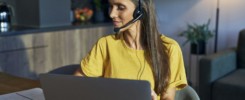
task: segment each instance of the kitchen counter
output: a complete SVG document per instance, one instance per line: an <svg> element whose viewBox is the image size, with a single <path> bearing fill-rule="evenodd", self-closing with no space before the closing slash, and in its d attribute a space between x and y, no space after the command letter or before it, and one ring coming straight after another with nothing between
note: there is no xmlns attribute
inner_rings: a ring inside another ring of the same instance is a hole
<svg viewBox="0 0 245 100"><path fill-rule="evenodd" d="M111 26L113 25L109 22L105 23L90 24L78 25L62 26L53 27L39 28L31 27L17 26L13 26L9 31L5 32L0 32L0 37L10 36L21 35L25 34L38 33L48 32L55 31L69 30L76 29L91 28L96 27L107 26Z"/></svg>
<svg viewBox="0 0 245 100"><path fill-rule="evenodd" d="M90 24L92 25L70 26L57 27L43 28L39 28L17 27L13 28L10 32L4 32L0 34L0 67L4 72L9 73L13 75L33 79L37 79L40 73L46 73L56 68L72 64L79 64L82 58L90 51L92 47L97 41L101 37L109 34L113 34L113 25L109 24Z"/></svg>

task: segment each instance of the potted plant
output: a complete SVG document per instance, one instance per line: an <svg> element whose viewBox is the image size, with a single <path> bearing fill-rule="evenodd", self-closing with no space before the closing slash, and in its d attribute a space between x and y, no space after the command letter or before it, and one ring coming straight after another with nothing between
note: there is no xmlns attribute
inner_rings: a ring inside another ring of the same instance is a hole
<svg viewBox="0 0 245 100"><path fill-rule="evenodd" d="M206 44L207 40L211 38L212 36L213 38L213 30L212 32L209 28L210 20L209 18L208 22L202 25L195 24L195 23L191 25L192 24L188 24L187 30L184 31L179 34L181 36L186 38L187 39L184 43L183 45L184 45L190 42L191 44L191 53L194 54L205 54L206 52Z"/></svg>

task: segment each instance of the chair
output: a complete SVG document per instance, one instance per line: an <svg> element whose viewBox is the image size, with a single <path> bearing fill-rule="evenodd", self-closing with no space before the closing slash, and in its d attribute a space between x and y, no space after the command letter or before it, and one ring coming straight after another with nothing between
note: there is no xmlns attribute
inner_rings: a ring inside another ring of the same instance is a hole
<svg viewBox="0 0 245 100"><path fill-rule="evenodd" d="M192 87L188 85L188 87L187 85L184 89L180 90L177 90L175 96L175 100L200 100L199 97L196 92Z"/></svg>
<svg viewBox="0 0 245 100"><path fill-rule="evenodd" d="M76 70L77 69L80 67L80 64L71 64L73 65L68 65L57 68L47 73L56 74L61 74L68 75L72 75Z"/></svg>
<svg viewBox="0 0 245 100"><path fill-rule="evenodd" d="M243 31L240 31L239 36L237 48L235 48L227 50L206 56L201 59L200 58L199 79L199 95L201 100L244 100L245 96L245 77L244 79L245 73L245 30L241 30Z"/></svg>

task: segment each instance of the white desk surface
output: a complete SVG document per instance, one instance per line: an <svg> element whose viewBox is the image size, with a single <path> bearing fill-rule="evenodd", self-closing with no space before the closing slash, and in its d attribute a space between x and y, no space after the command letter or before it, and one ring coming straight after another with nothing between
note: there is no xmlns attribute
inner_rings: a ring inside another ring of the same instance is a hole
<svg viewBox="0 0 245 100"><path fill-rule="evenodd" d="M42 89L40 88L32 88L34 89L25 90L17 92L15 92L7 94L0 95L0 100L45 100Z"/></svg>

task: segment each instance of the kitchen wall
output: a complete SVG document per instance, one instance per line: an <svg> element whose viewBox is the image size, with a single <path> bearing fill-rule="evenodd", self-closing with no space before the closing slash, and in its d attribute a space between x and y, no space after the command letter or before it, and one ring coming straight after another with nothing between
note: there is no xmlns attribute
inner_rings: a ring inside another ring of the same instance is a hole
<svg viewBox="0 0 245 100"><path fill-rule="evenodd" d="M64 26L71 25L71 5L69 0L58 0L59 2L57 6L57 0L0 0L5 2L14 9L12 9L13 13L13 16L11 16L12 22L10 22L14 25L31 27L35 27L40 28L47 27Z"/></svg>
<svg viewBox="0 0 245 100"><path fill-rule="evenodd" d="M194 23L201 24L206 23L210 17L211 21L210 29L215 29L215 20L216 14L217 0L155 0L156 10L158 17L159 26L160 31L166 35L171 37L178 41L180 45L186 40L182 37L178 37L178 34L182 31L186 29L186 24L189 23ZM218 51L222 51L223 50L231 47L235 47L237 43L238 33L241 29L245 28L245 15L244 10L245 8L244 3L245 5L245 0L220 0L220 14L218 40ZM213 39L209 41L207 49L209 54L214 52L214 37ZM189 47L189 45L185 45L187 46L182 47L185 58L186 63L188 63Z"/></svg>

